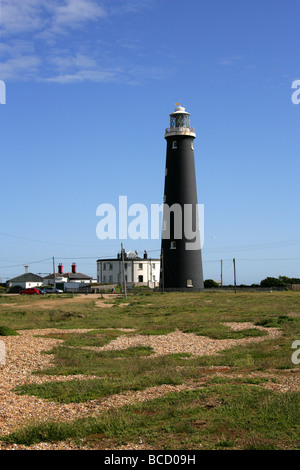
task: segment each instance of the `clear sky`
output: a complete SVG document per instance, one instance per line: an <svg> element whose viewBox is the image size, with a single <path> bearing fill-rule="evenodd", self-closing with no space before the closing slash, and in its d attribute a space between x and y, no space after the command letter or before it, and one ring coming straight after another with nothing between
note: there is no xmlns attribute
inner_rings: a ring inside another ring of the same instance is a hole
<svg viewBox="0 0 300 470"><path fill-rule="evenodd" d="M75 260L80 272L96 276L96 258L115 256L122 242L125 249L160 257L160 240L98 240L96 208L103 203L114 204L117 210L119 196L127 196L129 206L138 202L148 207L162 203L166 147L164 131L177 101L186 107L197 135L194 145L199 204L204 204L205 216L203 258L204 278L220 279L220 262L222 258L224 283L233 283L233 258L236 259L237 283L256 283L268 276L300 277L299 158L300 106L292 103L292 82L300 79L299 54L300 0L1 0L1 60L0 79L6 84L6 104L0 104L1 195L0 200L0 276L3 281L24 272L23 264L29 264L30 273L52 273L52 257L68 271Z"/></svg>

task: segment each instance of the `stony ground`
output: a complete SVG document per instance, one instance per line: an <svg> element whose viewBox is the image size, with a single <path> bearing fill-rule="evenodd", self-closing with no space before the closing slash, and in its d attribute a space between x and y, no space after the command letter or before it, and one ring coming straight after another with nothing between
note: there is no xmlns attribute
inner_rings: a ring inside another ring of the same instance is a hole
<svg viewBox="0 0 300 470"><path fill-rule="evenodd" d="M62 341L44 337L50 332L63 330L21 330L19 336L0 337L5 344L5 364L0 366L0 435L6 435L18 428L36 420L58 419L64 421L69 421L77 418L95 415L106 409L132 403L138 401L150 400L163 395L171 391L178 391L197 388L212 376L210 375L198 382L190 382L179 386L166 385L155 387L142 391L134 391L116 395L100 400L94 400L84 403L59 404L40 399L33 396L20 396L13 392L14 388L23 384L73 380L73 376L42 376L32 375L33 371L50 367L54 358L50 355L41 354L43 351L50 350ZM90 348L101 350L121 349L139 345L151 346L154 350L153 356L184 352L197 356L214 354L221 350L241 344L263 341L267 338L275 338L282 333L277 328L266 328L268 336L239 339L213 340L207 337L175 331L167 335L123 335L101 348ZM276 375L276 384L270 381L260 385L278 392L299 391L299 379L297 374L288 372ZM43 443L29 447L0 443L0 450L10 449L56 449L73 450L77 447L71 442L63 442L55 444ZM234 323L228 324L233 330L242 329L256 328L265 329L248 323ZM214 368L214 376L239 377L242 375L233 375L225 368ZM121 449L144 449L142 442L139 446L129 444ZM246 376L275 377L275 374L255 373ZM76 376L77 379L91 378L91 376ZM82 330L66 330L69 332L86 331Z"/></svg>

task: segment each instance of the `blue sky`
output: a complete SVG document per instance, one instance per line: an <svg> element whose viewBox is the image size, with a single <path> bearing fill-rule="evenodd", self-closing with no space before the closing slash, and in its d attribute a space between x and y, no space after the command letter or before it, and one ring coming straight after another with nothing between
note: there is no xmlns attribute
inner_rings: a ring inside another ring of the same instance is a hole
<svg viewBox="0 0 300 470"><path fill-rule="evenodd" d="M223 259L223 283L233 283L233 257L236 261L238 283L255 283L268 276L300 277L299 164L300 106L292 103L292 82L300 79L299 56L299 27L300 5L298 0L142 0L1 0L1 58L0 79L6 83L6 104L0 106L1 195L0 200L0 275L2 281L22 273L26 263L32 273L52 272L52 257L67 270L77 261L78 271L96 276L96 258L115 255L123 242L126 250L148 251L154 258L159 256L160 240L98 240L96 208L105 202L118 206L119 195L127 195L128 205L139 203L148 206L162 203L166 146L163 134L176 102L180 102L191 114L191 121L196 130L195 151L198 202L204 205L205 216L203 258L204 278L220 279L220 259Z"/></svg>

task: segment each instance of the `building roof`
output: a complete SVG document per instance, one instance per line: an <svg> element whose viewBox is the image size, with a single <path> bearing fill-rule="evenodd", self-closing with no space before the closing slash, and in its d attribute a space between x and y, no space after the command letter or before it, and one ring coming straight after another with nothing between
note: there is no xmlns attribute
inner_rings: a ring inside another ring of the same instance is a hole
<svg viewBox="0 0 300 470"><path fill-rule="evenodd" d="M156 261L160 261L160 258L153 258L149 257L145 249L144 253L145 253L143 257L139 256L136 250L135 252L130 251L126 252L124 250L124 261L136 261L141 262ZM117 258L108 258L98 259L97 262L103 262L103 261L107 262L122 261L122 254L118 252Z"/></svg>
<svg viewBox="0 0 300 470"><path fill-rule="evenodd" d="M69 272L67 273L55 273L55 277L57 278L66 277L70 280L85 280L92 279L92 277L81 273L77 273ZM54 279L54 275L52 274L50 274L46 276L42 279Z"/></svg>
<svg viewBox="0 0 300 470"><path fill-rule="evenodd" d="M160 258L130 258L124 257L124 262L127 262L131 261L136 262L142 263L140 262L145 262L160 261ZM122 262L122 259L120 258L105 258L101 259L97 259L97 262L116 262L114 261Z"/></svg>
<svg viewBox="0 0 300 470"><path fill-rule="evenodd" d="M9 282L43 282L43 277L37 275L32 273L25 273L9 280Z"/></svg>

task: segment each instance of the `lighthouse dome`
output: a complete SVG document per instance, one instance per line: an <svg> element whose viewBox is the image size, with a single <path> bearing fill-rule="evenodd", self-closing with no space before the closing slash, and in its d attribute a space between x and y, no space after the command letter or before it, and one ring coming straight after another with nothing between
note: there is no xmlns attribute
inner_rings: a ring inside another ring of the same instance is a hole
<svg viewBox="0 0 300 470"><path fill-rule="evenodd" d="M181 112L185 113L185 108L182 106L178 106L175 108L175 112Z"/></svg>
<svg viewBox="0 0 300 470"><path fill-rule="evenodd" d="M178 114L180 114L191 115L187 112L186 112L185 108L183 106L179 105L175 107L175 111L174 112L170 114L170 116Z"/></svg>

